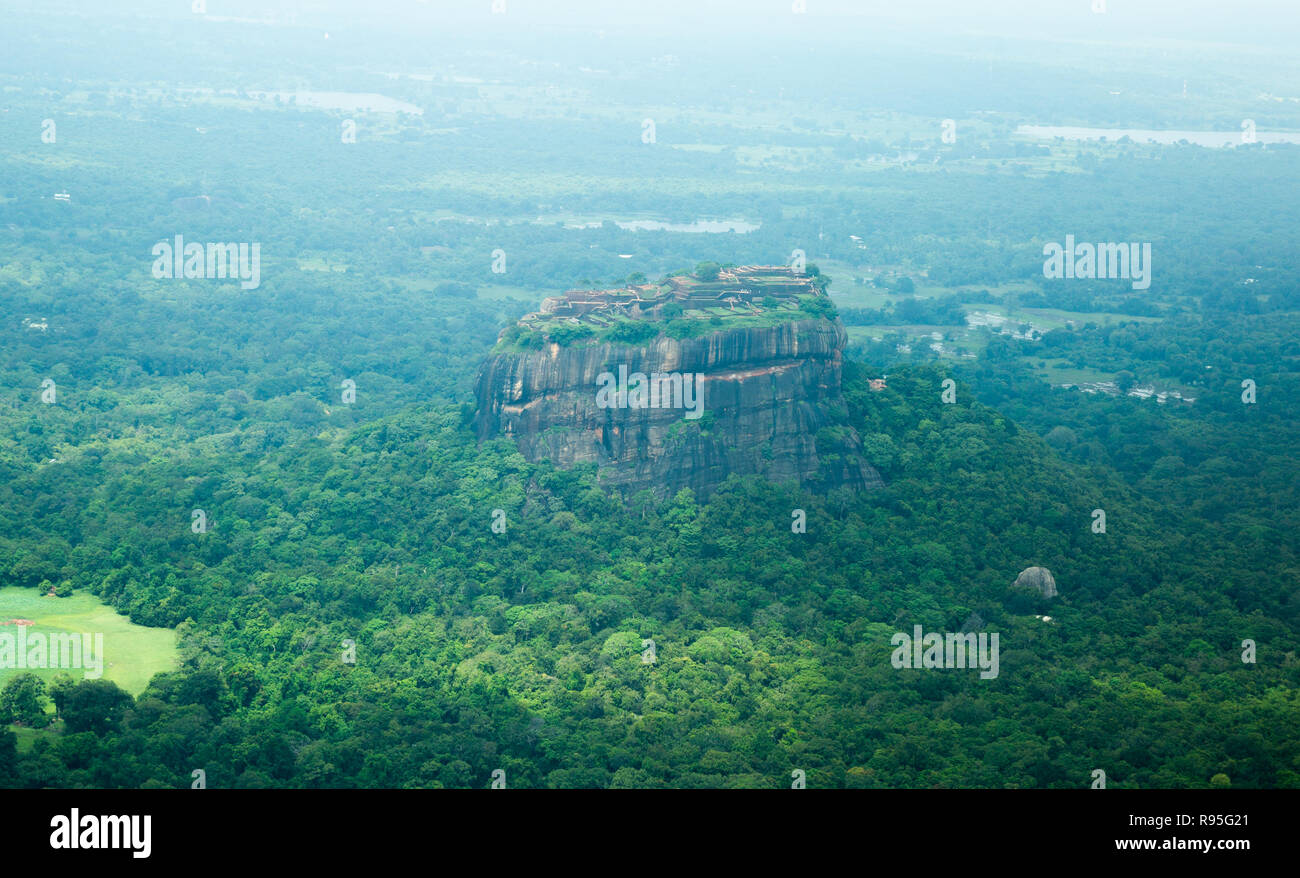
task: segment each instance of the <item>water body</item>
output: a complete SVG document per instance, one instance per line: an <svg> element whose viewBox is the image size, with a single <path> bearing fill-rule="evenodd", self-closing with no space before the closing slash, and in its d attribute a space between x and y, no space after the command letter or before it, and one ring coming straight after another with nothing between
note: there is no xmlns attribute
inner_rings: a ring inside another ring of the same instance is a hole
<svg viewBox="0 0 1300 878"><path fill-rule="evenodd" d="M731 233L744 234L757 230L762 225L742 220L714 220L698 219L690 223L674 223L656 220L642 220L614 221L618 228L629 231L663 231L698 234L710 234ZM575 229L600 227L602 220L566 223L564 227Z"/></svg>
<svg viewBox="0 0 1300 878"><path fill-rule="evenodd" d="M278 97L287 103L293 98L297 106L335 110L373 112L400 113L422 115L423 110L415 105L374 93L328 92L304 90L297 91L247 92L251 97L273 101Z"/></svg>
<svg viewBox="0 0 1300 878"><path fill-rule="evenodd" d="M698 219L688 224L673 223L651 220L620 221L616 223L620 229L638 231L663 231L693 233L730 233L745 234L756 230L761 226L742 220L710 220Z"/></svg>
<svg viewBox="0 0 1300 878"><path fill-rule="evenodd" d="M664 231L695 234L749 233L761 228L761 224L739 219L716 220L712 219L698 219L689 223L675 223L657 220L612 220L620 229L631 231ZM434 217L434 222L465 222L486 225L493 225L503 220L491 219L452 214ZM608 220L596 219L571 219L563 222L564 228L574 230L598 228ZM537 225L553 225L562 219L550 217L538 217L527 222Z"/></svg>
<svg viewBox="0 0 1300 878"><path fill-rule="evenodd" d="M1177 130L1119 129L1059 126L1042 126L1022 125L1017 128L1017 133L1041 139L1053 139L1059 137L1069 140L1103 140L1116 141L1126 136L1136 142L1150 142L1169 145L1185 141L1192 144L1209 147L1237 146L1243 144L1242 131L1199 131ZM1300 132L1260 132L1255 135L1256 141L1262 143L1300 143Z"/></svg>

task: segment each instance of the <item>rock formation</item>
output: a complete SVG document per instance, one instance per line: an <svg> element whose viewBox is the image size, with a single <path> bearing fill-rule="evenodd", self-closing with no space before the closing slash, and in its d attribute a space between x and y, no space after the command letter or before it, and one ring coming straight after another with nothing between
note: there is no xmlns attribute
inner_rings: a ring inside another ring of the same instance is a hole
<svg viewBox="0 0 1300 878"><path fill-rule="evenodd" d="M1038 590L1044 598L1051 598L1057 596L1058 592L1055 580L1051 572L1046 567L1034 566L1025 569L1018 576L1014 585L1031 587Z"/></svg>
<svg viewBox="0 0 1300 878"><path fill-rule="evenodd" d="M818 491L843 486L864 490L881 485L879 475L862 459L860 438L845 423L841 389L842 352L847 336L837 320L794 319L774 326L725 328L694 338L675 339L662 334L641 345L596 342L565 347L551 342L534 351L508 351L491 355L480 368L476 388L478 410L474 424L478 438L510 437L529 461L549 460L560 468L596 462L603 484L631 491L649 488L662 497L688 487L705 496L731 475L760 475L772 481L794 481ZM702 396L702 411L688 418L681 407L604 406L598 399L602 375L630 374L672 373L699 377L697 393Z"/></svg>

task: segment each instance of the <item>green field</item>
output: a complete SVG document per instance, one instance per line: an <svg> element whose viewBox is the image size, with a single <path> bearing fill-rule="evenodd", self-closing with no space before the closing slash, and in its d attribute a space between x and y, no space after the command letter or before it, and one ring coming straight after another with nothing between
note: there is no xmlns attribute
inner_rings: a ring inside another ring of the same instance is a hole
<svg viewBox="0 0 1300 878"><path fill-rule="evenodd" d="M1043 360L1028 360L1037 377L1054 385L1098 383L1115 380L1115 375L1098 369L1078 368L1071 365L1068 361L1058 358L1050 358Z"/></svg>
<svg viewBox="0 0 1300 878"><path fill-rule="evenodd" d="M139 695L155 674L176 669L179 658L177 635L173 630L136 625L91 595L79 593L65 598L44 597L36 589L17 587L0 588L0 623L14 619L27 619L37 623L27 628L28 635L35 633L102 633L104 656L103 677L134 695ZM48 681L64 671L55 667L30 671ZM0 667L0 686L20 670ZM17 626L0 626L0 634L16 634ZM83 679L84 670L69 671L75 680Z"/></svg>

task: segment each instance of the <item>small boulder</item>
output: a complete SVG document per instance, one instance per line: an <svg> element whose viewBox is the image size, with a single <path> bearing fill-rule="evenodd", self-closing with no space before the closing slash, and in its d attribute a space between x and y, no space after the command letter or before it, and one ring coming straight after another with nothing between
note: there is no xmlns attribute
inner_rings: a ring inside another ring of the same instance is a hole
<svg viewBox="0 0 1300 878"><path fill-rule="evenodd" d="M1034 566L1021 571L1015 582L1015 586L1027 586L1037 589L1045 599L1057 596L1058 592L1055 580L1052 574L1048 569L1038 566Z"/></svg>

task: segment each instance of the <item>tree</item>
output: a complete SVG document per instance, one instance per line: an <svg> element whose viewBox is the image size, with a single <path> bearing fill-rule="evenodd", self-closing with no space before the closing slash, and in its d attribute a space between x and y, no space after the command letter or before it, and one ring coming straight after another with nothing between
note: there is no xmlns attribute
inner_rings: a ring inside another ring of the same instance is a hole
<svg viewBox="0 0 1300 878"><path fill-rule="evenodd" d="M16 735L7 728L0 727L0 788L7 788L13 786L18 776L18 757L16 747Z"/></svg>
<svg viewBox="0 0 1300 878"><path fill-rule="evenodd" d="M563 347L569 346L577 341L594 336L595 333L591 326L585 325L562 324L546 330L549 340Z"/></svg>
<svg viewBox="0 0 1300 878"><path fill-rule="evenodd" d="M477 290L472 286L468 284L454 281L445 281L436 285L434 294L453 298L468 299L477 298Z"/></svg>
<svg viewBox="0 0 1300 878"><path fill-rule="evenodd" d="M132 698L113 683L104 679L82 680L67 695L63 712L67 731L71 733L89 731L101 734L117 729L125 711L133 702Z"/></svg>
<svg viewBox="0 0 1300 878"><path fill-rule="evenodd" d="M1072 448L1078 444L1078 438L1076 433L1068 427L1062 426L1056 426L1045 437L1046 442L1059 450L1066 450Z"/></svg>
<svg viewBox="0 0 1300 878"><path fill-rule="evenodd" d="M48 691L54 705L56 719L61 719L69 695L76 684L72 677L66 673L61 673L49 684Z"/></svg>
<svg viewBox="0 0 1300 878"><path fill-rule="evenodd" d="M719 264L715 262L701 262L696 267L695 273L696 277L703 281L708 282L716 281L719 277L721 268Z"/></svg>
<svg viewBox="0 0 1300 878"><path fill-rule="evenodd" d="M627 320L617 324L606 332L605 337L614 342L633 344L638 344L658 335L660 329L655 325L647 321L633 320Z"/></svg>
<svg viewBox="0 0 1300 878"><path fill-rule="evenodd" d="M45 684L39 677L30 673L22 673L11 678L0 692L0 723L15 723L38 728L48 724L45 708L47 701L45 694Z"/></svg>
<svg viewBox="0 0 1300 878"><path fill-rule="evenodd" d="M812 298L806 297L800 300L799 309L807 314L817 317L832 319L836 316L836 309L830 299L822 296Z"/></svg>

